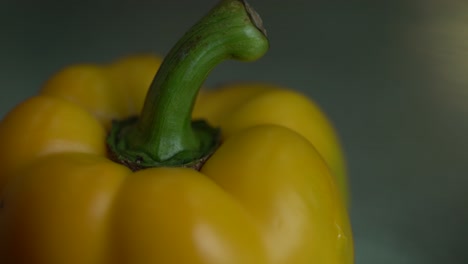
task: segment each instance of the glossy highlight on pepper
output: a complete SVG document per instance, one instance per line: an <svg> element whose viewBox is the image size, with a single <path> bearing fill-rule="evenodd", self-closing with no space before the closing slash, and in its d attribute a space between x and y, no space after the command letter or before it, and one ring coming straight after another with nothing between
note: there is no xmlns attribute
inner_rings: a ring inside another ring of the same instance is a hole
<svg viewBox="0 0 468 264"><path fill-rule="evenodd" d="M46 82L39 93L23 102L10 111L0 123L0 238L0 263L17 264L112 264L188 263L199 264L248 263L257 264L300 264L304 263L353 264L353 239L346 206L346 185L345 164L335 131L321 109L310 99L292 90L266 83L238 82L211 90L200 88L211 69L226 58L253 61L261 57L268 48L268 41L258 15L245 1L223 0L185 34L164 59L151 55L128 56L106 65L84 64L70 66L60 71ZM131 162L142 162L146 165L135 168ZM202 163L195 169L187 164L198 163L202 157Z"/></svg>

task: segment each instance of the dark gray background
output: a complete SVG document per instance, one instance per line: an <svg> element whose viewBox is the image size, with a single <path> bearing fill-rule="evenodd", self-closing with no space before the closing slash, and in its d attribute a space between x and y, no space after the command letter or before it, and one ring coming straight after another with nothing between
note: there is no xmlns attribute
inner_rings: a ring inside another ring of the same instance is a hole
<svg viewBox="0 0 468 264"><path fill-rule="evenodd" d="M211 86L234 80L259 80L281 84L301 91L314 98L327 112L339 131L348 159L352 191L352 220L355 236L357 263L468 263L466 250L468 231L467 193L468 165L466 161L468 125L468 4L463 1L415 1L352 1L250 0L251 5L262 15L271 40L271 51L257 63L226 62L213 71L206 83ZM47 77L65 65L81 62L105 62L130 53L148 51L165 54L186 29L218 1L214 0L185 1L113 0L80 1L62 0L1 0L0 5L0 117L21 100L35 93Z"/></svg>

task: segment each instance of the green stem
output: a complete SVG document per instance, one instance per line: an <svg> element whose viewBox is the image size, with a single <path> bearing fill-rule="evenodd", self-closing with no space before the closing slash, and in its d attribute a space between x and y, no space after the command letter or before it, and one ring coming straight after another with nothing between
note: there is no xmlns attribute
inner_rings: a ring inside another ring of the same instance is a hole
<svg viewBox="0 0 468 264"><path fill-rule="evenodd" d="M191 116L195 100L201 86L212 69L224 60L231 59L246 61L253 61L264 55L268 49L269 44L259 16L245 1L237 0L224 0L217 5L179 40L166 57L154 79L147 96L140 118L134 118L114 123L108 138L108 147L113 158L135 170L148 167L165 166L183 166L198 167L215 150L219 143L219 130L211 127L203 121L192 121Z"/></svg>

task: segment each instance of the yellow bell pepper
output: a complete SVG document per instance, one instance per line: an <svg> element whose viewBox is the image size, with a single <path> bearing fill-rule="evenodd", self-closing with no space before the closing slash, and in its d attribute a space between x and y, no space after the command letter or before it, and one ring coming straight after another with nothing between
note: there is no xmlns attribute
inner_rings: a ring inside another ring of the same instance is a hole
<svg viewBox="0 0 468 264"><path fill-rule="evenodd" d="M251 61L260 58L268 48L268 42L259 17L245 1L225 0L216 6L177 43L162 63L159 58L149 55L127 57L108 65L77 65L66 68L51 78L38 94L15 107L0 123L0 263L11 264L145 264L162 263L219 264L225 263L260 264L299 264L303 263L344 264L353 263L353 240L345 203L346 191L344 163L334 130L320 109L309 99L293 91L272 85L257 83L237 83L211 91L198 91L209 71L222 60L230 58Z"/></svg>

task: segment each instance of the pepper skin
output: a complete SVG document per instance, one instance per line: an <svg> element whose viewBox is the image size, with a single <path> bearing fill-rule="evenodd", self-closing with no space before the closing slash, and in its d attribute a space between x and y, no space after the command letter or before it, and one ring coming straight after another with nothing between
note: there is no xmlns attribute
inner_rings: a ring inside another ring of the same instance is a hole
<svg viewBox="0 0 468 264"><path fill-rule="evenodd" d="M323 153L338 154L332 131L322 114L311 102L294 92L262 84L238 84L201 93L194 110L194 116L203 117L221 127L224 142L199 171L186 168L151 168L132 173L129 169L106 158L105 135L111 120L135 114L141 107L146 89L160 62L159 58L144 55L126 58L104 67L93 65L72 66L60 72L46 83L40 94L20 104L7 115L0 124L0 170L2 205L0 212L0 263L60 264L65 263L130 263L135 264L158 263L275 263L324 263L328 264L353 263L352 237L343 197L333 176L314 145L319 139ZM279 110L276 106L280 101L283 108Z"/></svg>

